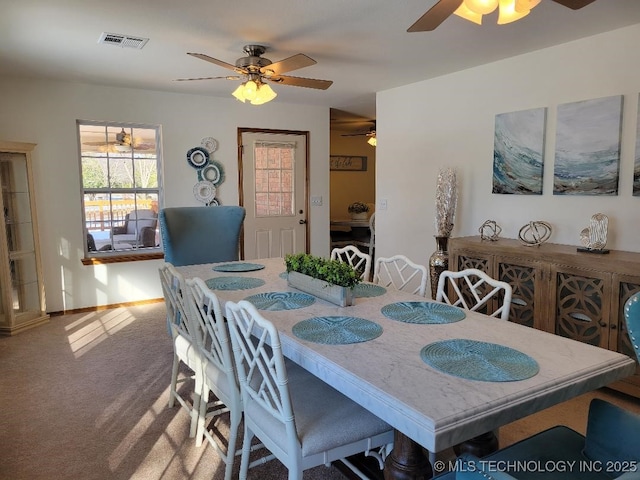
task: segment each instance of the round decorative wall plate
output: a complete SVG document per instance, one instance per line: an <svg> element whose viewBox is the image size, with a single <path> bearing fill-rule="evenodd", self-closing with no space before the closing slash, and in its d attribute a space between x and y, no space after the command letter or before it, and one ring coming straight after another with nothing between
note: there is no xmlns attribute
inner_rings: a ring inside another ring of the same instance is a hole
<svg viewBox="0 0 640 480"><path fill-rule="evenodd" d="M204 148L206 148L209 153L212 153L216 151L218 147L218 141L211 137L207 137L202 139L201 144Z"/></svg>
<svg viewBox="0 0 640 480"><path fill-rule="evenodd" d="M194 147L187 152L187 160L190 165L194 168L199 169L205 166L209 161L209 152L205 149L201 147Z"/></svg>
<svg viewBox="0 0 640 480"><path fill-rule="evenodd" d="M195 184L193 190L194 195L197 200L205 204L208 204L214 200L216 193L216 189L214 185L210 182L204 181L200 181Z"/></svg>
<svg viewBox="0 0 640 480"><path fill-rule="evenodd" d="M221 177L221 172L217 165L213 164L214 163L210 163L204 167L201 171L202 180L208 181L215 185L218 183Z"/></svg>

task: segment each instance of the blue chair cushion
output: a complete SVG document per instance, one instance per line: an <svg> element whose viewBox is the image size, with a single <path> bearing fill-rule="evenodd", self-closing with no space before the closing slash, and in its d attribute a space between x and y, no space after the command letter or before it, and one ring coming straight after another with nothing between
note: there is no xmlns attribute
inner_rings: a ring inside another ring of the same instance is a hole
<svg viewBox="0 0 640 480"><path fill-rule="evenodd" d="M640 470L640 416L600 399L593 399L590 405L585 446L584 451L585 456L591 460L607 466L607 470L614 476L629 470L630 465L637 465L637 469Z"/></svg>
<svg viewBox="0 0 640 480"><path fill-rule="evenodd" d="M548 471L554 469L566 468L560 478L565 479L588 480L606 480L610 478L601 471L581 471L578 465L584 465L587 460L582 453L585 442L584 436L577 432L565 426L556 426L539 433L484 457L480 460L485 463L485 473L496 479L503 478L514 478L521 480L558 479L558 471ZM470 479L488 477L460 477L461 472L453 471L435 478L442 480L456 480L461 478ZM499 473L507 474L511 477L498 477Z"/></svg>
<svg viewBox="0 0 640 480"><path fill-rule="evenodd" d="M518 480L510 475L497 469L491 468L491 463L486 463L474 456L466 454L468 455L461 455L457 460L455 478L457 480Z"/></svg>
<svg viewBox="0 0 640 480"><path fill-rule="evenodd" d="M239 260L239 244L240 234L245 215L245 208L238 206L211 206L209 207L175 207L162 209L159 218L165 257L165 261L176 266L190 265Z"/></svg>

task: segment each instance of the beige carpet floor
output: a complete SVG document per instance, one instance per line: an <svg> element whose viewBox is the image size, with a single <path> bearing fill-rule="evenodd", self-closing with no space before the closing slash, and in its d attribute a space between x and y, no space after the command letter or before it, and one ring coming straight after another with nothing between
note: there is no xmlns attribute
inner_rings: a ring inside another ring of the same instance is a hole
<svg viewBox="0 0 640 480"><path fill-rule="evenodd" d="M53 317L49 323L9 338L0 338L0 478L13 480L66 479L83 480L124 479L164 480L173 479L223 479L223 464L208 444L198 448L188 436L188 415L180 407L168 408L168 388L172 358L171 342L166 329L164 303ZM640 412L640 400L604 390L589 394L504 427L500 430L501 444L505 445L561 422L583 432L588 402L594 396L604 397ZM275 461L251 470L248 478L266 480L286 478L286 469ZM345 479L336 468L320 466L305 472L305 480ZM225 418L219 422L220 430L225 431ZM237 458L234 473L236 477L239 462Z"/></svg>

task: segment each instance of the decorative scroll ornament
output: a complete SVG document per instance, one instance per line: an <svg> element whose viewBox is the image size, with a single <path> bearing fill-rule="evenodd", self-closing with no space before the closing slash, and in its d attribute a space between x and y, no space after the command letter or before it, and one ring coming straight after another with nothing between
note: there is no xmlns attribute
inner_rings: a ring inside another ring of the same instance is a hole
<svg viewBox="0 0 640 480"><path fill-rule="evenodd" d="M584 251L596 253L608 253L608 251L603 248L606 246L608 233L608 217L600 213L592 215L590 222L590 226L582 230L580 234L580 239L584 248L578 248L579 251Z"/></svg>
<svg viewBox="0 0 640 480"><path fill-rule="evenodd" d="M488 220L483 223L479 229L480 236L482 240L497 241L502 230L500 226L493 220Z"/></svg>
<svg viewBox="0 0 640 480"><path fill-rule="evenodd" d="M552 233L552 229L551 225L543 221L532 221L520 228L519 235L519 239L527 246L538 246L549 240Z"/></svg>

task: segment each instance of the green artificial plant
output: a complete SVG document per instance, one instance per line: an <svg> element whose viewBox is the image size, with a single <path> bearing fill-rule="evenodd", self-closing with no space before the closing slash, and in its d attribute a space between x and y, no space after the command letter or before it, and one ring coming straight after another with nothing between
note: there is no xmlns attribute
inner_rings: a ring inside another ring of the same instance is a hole
<svg viewBox="0 0 640 480"><path fill-rule="evenodd" d="M351 288L360 283L360 273L347 263L336 260L332 260L321 257L314 256L310 254L298 253L300 254L289 254L285 256L285 261L287 272L297 272L326 282L331 285L335 285L343 287Z"/></svg>

